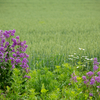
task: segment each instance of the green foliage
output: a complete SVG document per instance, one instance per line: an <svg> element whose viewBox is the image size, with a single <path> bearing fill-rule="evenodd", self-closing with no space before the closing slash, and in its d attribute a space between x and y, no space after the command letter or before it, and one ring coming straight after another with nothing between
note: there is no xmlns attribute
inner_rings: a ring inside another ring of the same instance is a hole
<svg viewBox="0 0 100 100"><path fill-rule="evenodd" d="M11 82L12 69L11 71L12 64L11 66L11 61L9 61L8 65L5 61L4 65L5 64L5 66L3 65L0 65L0 88L4 90L5 90L7 85L11 86L9 85L11 85L10 80Z"/></svg>
<svg viewBox="0 0 100 100"><path fill-rule="evenodd" d="M89 94L92 88L88 89L84 83L82 77L84 75L88 72L87 71L83 71L81 72L74 66L69 65L71 64L65 63L61 65L63 66L55 66L55 69L52 71L50 71L50 68L46 67L39 69L30 70L30 71L27 75L31 76L31 78L29 79L21 77L23 76L22 70L21 70L17 68L14 69L12 75L12 79L11 84L13 84L9 87L10 86L6 86L6 91L4 91L0 89L0 93L2 94L0 97L0 99L9 100L43 100L77 100L87 100L87 99L91 100L96 98L96 96L92 97L89 96ZM77 82L76 82L71 79L73 77L71 76L73 72L74 72L77 79ZM95 94L95 88L94 91L94 96ZM98 96L97 100L98 100L99 96ZM80 66L82 65L77 65Z"/></svg>

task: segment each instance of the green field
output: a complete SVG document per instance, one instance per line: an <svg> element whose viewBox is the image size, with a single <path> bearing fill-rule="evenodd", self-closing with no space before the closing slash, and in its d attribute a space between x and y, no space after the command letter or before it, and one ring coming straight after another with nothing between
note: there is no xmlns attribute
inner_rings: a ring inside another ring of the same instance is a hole
<svg viewBox="0 0 100 100"><path fill-rule="evenodd" d="M69 61L68 60L68 55L75 53L79 54L80 52L79 48L84 48L85 50L84 54L81 55L86 55L90 58L93 57L97 57L99 61L100 59L100 9L100 0L0 0L0 29L5 31L6 30L10 30L15 29L16 31L16 36L19 35L21 39L22 40L26 40L27 42L28 48L26 51L28 55L29 53L29 64L31 68L37 67L41 67L45 66L49 67L53 67L56 65L61 65L61 63Z"/></svg>

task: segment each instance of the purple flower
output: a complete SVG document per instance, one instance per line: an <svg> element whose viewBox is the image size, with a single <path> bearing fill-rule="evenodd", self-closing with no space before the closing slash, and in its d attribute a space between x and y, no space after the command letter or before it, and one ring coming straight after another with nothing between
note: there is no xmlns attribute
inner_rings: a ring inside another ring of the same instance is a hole
<svg viewBox="0 0 100 100"><path fill-rule="evenodd" d="M95 61L92 63L95 65L99 65L99 62Z"/></svg>
<svg viewBox="0 0 100 100"><path fill-rule="evenodd" d="M3 59L4 54L1 52L0 53L0 59Z"/></svg>
<svg viewBox="0 0 100 100"><path fill-rule="evenodd" d="M20 45L21 43L19 39L17 42L17 45Z"/></svg>
<svg viewBox="0 0 100 100"><path fill-rule="evenodd" d="M14 33L11 33L11 36L14 36Z"/></svg>
<svg viewBox="0 0 100 100"><path fill-rule="evenodd" d="M26 51L26 48L21 48L21 51L24 52Z"/></svg>
<svg viewBox="0 0 100 100"><path fill-rule="evenodd" d="M97 62L97 58L94 58L94 60L93 64L95 65L99 65L99 62Z"/></svg>
<svg viewBox="0 0 100 100"><path fill-rule="evenodd" d="M9 33L11 33L11 30L9 30Z"/></svg>
<svg viewBox="0 0 100 100"><path fill-rule="evenodd" d="M25 52L24 55L27 59L29 56L29 54L28 56Z"/></svg>
<svg viewBox="0 0 100 100"><path fill-rule="evenodd" d="M23 58L24 56L24 54L22 52L19 56L21 57L19 58Z"/></svg>
<svg viewBox="0 0 100 100"><path fill-rule="evenodd" d="M5 41L5 39L2 39L1 42L4 43Z"/></svg>
<svg viewBox="0 0 100 100"><path fill-rule="evenodd" d="M95 77L95 80L100 83L100 77Z"/></svg>
<svg viewBox="0 0 100 100"><path fill-rule="evenodd" d="M23 41L24 44L26 44L26 41Z"/></svg>
<svg viewBox="0 0 100 100"><path fill-rule="evenodd" d="M19 39L19 36L16 36L16 39Z"/></svg>
<svg viewBox="0 0 100 100"><path fill-rule="evenodd" d="M76 82L77 82L77 77L75 76L71 78Z"/></svg>
<svg viewBox="0 0 100 100"><path fill-rule="evenodd" d="M6 34L9 34L9 31L6 30L6 32L5 30Z"/></svg>
<svg viewBox="0 0 100 100"><path fill-rule="evenodd" d="M15 52L15 49L12 49L12 52Z"/></svg>
<svg viewBox="0 0 100 100"><path fill-rule="evenodd" d="M22 41L21 44L22 48L24 45L24 43Z"/></svg>
<svg viewBox="0 0 100 100"><path fill-rule="evenodd" d="M27 46L29 45L25 45L25 48L29 47Z"/></svg>
<svg viewBox="0 0 100 100"><path fill-rule="evenodd" d="M83 82L85 83L83 84L87 84L89 81L89 80L87 80Z"/></svg>
<svg viewBox="0 0 100 100"><path fill-rule="evenodd" d="M22 78L31 78L31 77L26 75Z"/></svg>
<svg viewBox="0 0 100 100"><path fill-rule="evenodd" d="M18 55L21 53L18 51L15 53Z"/></svg>
<svg viewBox="0 0 100 100"><path fill-rule="evenodd" d="M11 36L8 34L5 35L7 39L8 38Z"/></svg>
<svg viewBox="0 0 100 100"><path fill-rule="evenodd" d="M12 30L11 35L12 36L14 36L15 30L16 29Z"/></svg>
<svg viewBox="0 0 100 100"><path fill-rule="evenodd" d="M93 94L91 93L89 93L89 96L93 96Z"/></svg>
<svg viewBox="0 0 100 100"><path fill-rule="evenodd" d="M97 61L97 58L94 58L94 61Z"/></svg>
<svg viewBox="0 0 100 100"><path fill-rule="evenodd" d="M16 57L16 54L14 52L13 57Z"/></svg>
<svg viewBox="0 0 100 100"><path fill-rule="evenodd" d="M13 63L12 68L15 68L15 65Z"/></svg>
<svg viewBox="0 0 100 100"><path fill-rule="evenodd" d="M5 43L5 47L6 49L8 45L9 47L9 42L7 42Z"/></svg>
<svg viewBox="0 0 100 100"><path fill-rule="evenodd" d="M12 38L12 41L16 43L16 39Z"/></svg>
<svg viewBox="0 0 100 100"><path fill-rule="evenodd" d="M25 58L23 58L22 63L27 63L29 61Z"/></svg>
<svg viewBox="0 0 100 100"><path fill-rule="evenodd" d="M71 76L72 78L70 79L74 81L77 82L77 76L75 76L75 73L72 73Z"/></svg>
<svg viewBox="0 0 100 100"><path fill-rule="evenodd" d="M27 73L30 72L30 69L25 68L25 70Z"/></svg>
<svg viewBox="0 0 100 100"><path fill-rule="evenodd" d="M16 61L18 63L22 62L21 61L21 60L17 58Z"/></svg>
<svg viewBox="0 0 100 100"><path fill-rule="evenodd" d="M0 47L0 51L4 51L4 47Z"/></svg>
<svg viewBox="0 0 100 100"><path fill-rule="evenodd" d="M13 47L15 47L17 44L15 41L12 46Z"/></svg>
<svg viewBox="0 0 100 100"><path fill-rule="evenodd" d="M11 64L14 64L15 60L14 58L10 57L11 61Z"/></svg>
<svg viewBox="0 0 100 100"><path fill-rule="evenodd" d="M100 86L97 86L97 88L100 88Z"/></svg>
<svg viewBox="0 0 100 100"><path fill-rule="evenodd" d="M11 31L14 33L17 31L14 29Z"/></svg>
<svg viewBox="0 0 100 100"><path fill-rule="evenodd" d="M100 70L97 74L100 76Z"/></svg>
<svg viewBox="0 0 100 100"><path fill-rule="evenodd" d="M90 81L90 85L93 85L95 82L96 81L92 78Z"/></svg>
<svg viewBox="0 0 100 100"><path fill-rule="evenodd" d="M8 58L5 58L5 62L9 61L8 60Z"/></svg>
<svg viewBox="0 0 100 100"><path fill-rule="evenodd" d="M83 80L86 80L86 76L82 76Z"/></svg>
<svg viewBox="0 0 100 100"><path fill-rule="evenodd" d="M93 68L94 70L95 72L98 68L97 64L96 66L95 64Z"/></svg>
<svg viewBox="0 0 100 100"><path fill-rule="evenodd" d="M92 76L94 73L90 71L90 72L87 73L88 76Z"/></svg>

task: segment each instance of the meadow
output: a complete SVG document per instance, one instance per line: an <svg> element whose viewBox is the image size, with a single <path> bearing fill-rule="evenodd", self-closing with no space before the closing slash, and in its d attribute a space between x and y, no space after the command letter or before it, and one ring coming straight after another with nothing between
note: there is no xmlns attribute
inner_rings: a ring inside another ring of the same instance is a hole
<svg viewBox="0 0 100 100"><path fill-rule="evenodd" d="M33 70L33 73L37 75L36 77L38 77L36 81L34 76L34 83L32 80L30 81L36 85L32 86L35 90L32 90L33 92L36 90L37 92L41 92L41 87L43 87L43 82L49 92L53 90L53 85L51 84L52 82L56 84L54 84L55 90L49 94L45 98L45 94L47 91L45 91L43 95L39 94L40 98L37 96L34 100L42 98L41 100L67 100L67 96L69 95L68 100L81 100L80 97L84 100L84 97L81 95L76 98L78 94L71 98L69 98L73 96L72 95L64 92L66 88L65 88L67 83L68 84L70 80L66 80L67 77L71 78L71 74L75 70L72 66L69 73L65 66L65 72L63 74L64 69L61 64L69 63L74 66L74 65L77 67L73 62L68 59L70 54L71 55L75 55L73 54L76 53L76 55L83 56L88 56L89 59L97 57L98 61L100 61L100 36L100 1L98 0L44 0L12 0L0 0L0 30L11 30L15 29L16 31L15 37L16 36L20 36L21 41L25 40L28 47L26 51L26 52L29 56L28 61L29 68ZM40 87L39 87L35 84L39 84L40 80L39 81L40 77L39 75L41 75L41 79L42 81ZM57 68L61 70L61 72L57 71L55 66L59 66L63 69ZM62 85L64 81L65 82L66 82L64 86L59 86L59 81ZM84 72L80 74L76 71L81 76L87 72ZM50 83L51 82L49 86L46 86L48 84L47 79ZM50 78L45 78L45 74L48 77L52 77L49 79ZM78 49L81 48L85 49L84 51ZM55 78L59 79L55 82L54 80ZM78 61L80 61L80 59L76 62L80 65ZM73 89L69 88L69 92ZM77 92L81 93L80 92L83 88ZM66 75L67 70L69 74ZM50 95L53 95L54 93L54 98ZM30 87L26 87L31 89L31 84ZM92 72L92 68L88 68L91 70ZM35 72L36 68L38 70ZM59 92L57 95L57 91L59 91ZM80 67L80 70L83 71ZM13 96L10 98L14 98ZM51 99L48 97L52 97ZM55 96L60 95L57 97ZM32 99L31 96L30 99ZM48 75L50 74L51 76ZM17 97L17 92L16 95ZM28 98L27 96L26 99Z"/></svg>

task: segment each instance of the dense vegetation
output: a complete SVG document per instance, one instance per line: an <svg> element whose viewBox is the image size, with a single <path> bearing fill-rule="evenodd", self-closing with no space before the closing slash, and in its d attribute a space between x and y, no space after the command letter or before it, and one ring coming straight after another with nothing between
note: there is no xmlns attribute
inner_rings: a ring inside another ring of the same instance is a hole
<svg viewBox="0 0 100 100"><path fill-rule="evenodd" d="M0 75L4 75L5 77L0 76L2 80L8 79L12 82L6 81L1 84L2 90L0 86L0 94L1 92L0 99L4 98L6 100L22 100L20 99L27 100L68 100L79 100L90 99L99 100L99 96L97 96L99 89L97 82L92 86L87 88L82 77L86 75L87 72L93 71L93 61L96 57L100 62L100 53L99 49L100 39L100 12L100 1L98 0L54 0L15 0L0 0L0 30L6 31L15 29L16 31L15 37L20 35L20 40L22 41L26 40L26 44L28 45L27 51L26 49L25 54L30 55L27 58L29 62L27 62L29 67L30 71L24 79L22 78L25 74L24 70L20 68L20 66L15 64L15 66L13 65L14 70L8 73L11 67L11 63L9 60L5 67L9 68L7 70L0 68ZM98 67L94 74L94 78L99 75L98 73L100 69ZM71 80L72 77L77 77L78 82ZM3 49L1 45L0 49L0 53L2 56ZM2 74L2 70L7 72L8 76L4 73ZM5 63L4 60L2 64L0 61L0 66ZM10 73L11 77L8 77ZM91 81L89 78L89 82ZM91 94L89 94L91 90Z"/></svg>

